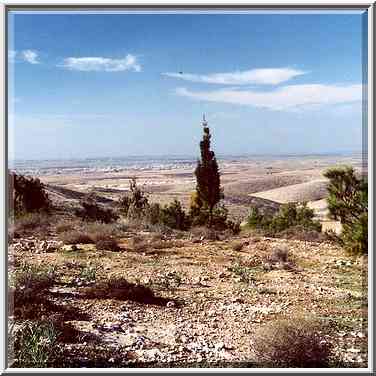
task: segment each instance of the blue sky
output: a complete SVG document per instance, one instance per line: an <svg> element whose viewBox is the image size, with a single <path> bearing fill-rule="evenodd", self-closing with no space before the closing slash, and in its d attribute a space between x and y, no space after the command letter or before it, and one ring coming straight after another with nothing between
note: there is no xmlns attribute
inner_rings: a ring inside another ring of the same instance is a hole
<svg viewBox="0 0 376 376"><path fill-rule="evenodd" d="M13 13L9 18L9 150L11 159L79 158L84 157L142 155L196 155L201 134L201 117L205 113L213 134L213 147L217 154L265 154L361 151L362 117L362 37L362 14L358 13L324 14L55 14Z"/></svg>

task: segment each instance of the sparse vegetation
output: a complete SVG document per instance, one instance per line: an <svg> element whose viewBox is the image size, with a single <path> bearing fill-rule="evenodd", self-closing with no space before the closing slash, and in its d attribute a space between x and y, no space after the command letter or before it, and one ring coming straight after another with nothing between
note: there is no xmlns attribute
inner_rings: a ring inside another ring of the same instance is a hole
<svg viewBox="0 0 376 376"><path fill-rule="evenodd" d="M18 229L20 235L9 242L13 254L8 256L11 275L9 312L18 329L29 319L33 327L17 333L17 356L12 366L79 366L154 366L160 359L159 351L172 358L187 356L185 347L195 342L198 334L207 344L208 352L191 350L188 355L202 360L196 363L203 367L214 365L207 357L225 354L236 360L238 354L257 354L258 366L283 367L332 367L329 341L335 344L335 353L346 359L350 346L354 348L352 365L367 361L365 345L367 333L363 333L367 303L364 297L364 258L348 259L339 244L324 241L335 236L321 232L311 210L304 204L280 205L244 197L240 200L228 198L215 204L210 217L209 209L194 191L187 211L187 188L177 193L179 200L170 201L176 190L157 189L148 196L132 181L132 189L117 211L122 217L108 221L91 214L77 218L74 214L72 201L61 206L55 194L51 196L56 204L48 216L42 210L18 216L12 230ZM337 324L330 328L330 337L323 334L324 329L319 325L303 324L289 315L295 312L312 312ZM92 198L99 210L112 208L111 202L120 190L104 188L105 197ZM235 236L240 230L238 219L244 218L250 204L260 208L252 210L248 219L251 228L245 226L240 236ZM127 344L122 357L118 353L119 335ZM181 341L183 349L170 354L170 341L174 344ZM142 322L146 329L133 333L131 329L136 322ZM60 245L47 251L40 245L51 241ZM56 333L48 340L49 326ZM72 200L79 200L83 193L77 192ZM72 246L61 246L55 237ZM286 325L279 321L281 317L289 318ZM23 264L25 253L31 262ZM172 331L164 324L170 319ZM175 363L167 361L162 363L169 367ZM57 264L59 272L48 266ZM224 352L229 344L234 351ZM152 354L154 360L149 362L147 355ZM224 182L233 180L226 175ZM50 344L48 349L43 347L46 342ZM159 343L167 344L162 350Z"/></svg>

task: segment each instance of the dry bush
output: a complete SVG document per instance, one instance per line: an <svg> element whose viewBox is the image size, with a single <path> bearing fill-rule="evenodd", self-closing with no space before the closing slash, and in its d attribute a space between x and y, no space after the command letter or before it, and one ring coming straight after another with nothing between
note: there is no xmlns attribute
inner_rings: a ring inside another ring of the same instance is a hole
<svg viewBox="0 0 376 376"><path fill-rule="evenodd" d="M240 241L235 241L237 242L233 242L231 246L232 250L237 252L242 250L244 246L248 245L249 244L248 242Z"/></svg>
<svg viewBox="0 0 376 376"><path fill-rule="evenodd" d="M280 245L278 246L277 246L272 249L272 253L268 258L269 261L274 263L281 262L287 262L289 254L288 253L288 247L285 245Z"/></svg>
<svg viewBox="0 0 376 376"><path fill-rule="evenodd" d="M325 233L314 230L307 229L302 226L297 225L299 226L294 226L282 231L277 234L278 237L288 239L299 240L311 242L322 242L330 240L329 236Z"/></svg>
<svg viewBox="0 0 376 376"><path fill-rule="evenodd" d="M306 368L317 367L327 367L331 353L331 346L322 333L323 328L316 322L300 318L297 319L281 320L269 322L255 333L253 340L253 350L259 362L265 367L302 367Z"/></svg>
<svg viewBox="0 0 376 376"><path fill-rule="evenodd" d="M82 225L82 229L91 234L94 236L101 234L103 234L115 236L119 235L120 231L115 223L108 224L100 222L96 221L98 222L83 223Z"/></svg>
<svg viewBox="0 0 376 376"><path fill-rule="evenodd" d="M13 225L13 233L21 234L30 233L36 234L36 232L43 233L48 232L51 222L51 216L45 213L30 213L17 218L16 218Z"/></svg>
<svg viewBox="0 0 376 376"><path fill-rule="evenodd" d="M156 241L152 241L150 244L151 247L155 249L178 248L184 247L184 243L183 241L171 240L158 240Z"/></svg>
<svg viewBox="0 0 376 376"><path fill-rule="evenodd" d="M76 227L75 223L74 223L70 220L62 220L56 225L56 229L55 229L58 234L65 233L63 232L73 231Z"/></svg>
<svg viewBox="0 0 376 376"><path fill-rule="evenodd" d="M195 227L191 229L190 232L193 236L197 237L201 240L219 240L219 237L217 232L213 229L212 229L205 227Z"/></svg>
<svg viewBox="0 0 376 376"><path fill-rule="evenodd" d="M59 235L59 239L65 244L90 244L94 243L94 240L90 233L80 230L72 230L74 231L69 231L62 233Z"/></svg>
<svg viewBox="0 0 376 376"><path fill-rule="evenodd" d="M265 257L263 265L265 270L271 270L275 269L293 271L297 271L295 263L289 259L289 254L287 245L278 245L272 249L272 253Z"/></svg>
<svg viewBox="0 0 376 376"><path fill-rule="evenodd" d="M153 291L148 287L141 284L137 284L129 282L123 277L119 276L111 276L109 279L97 282L94 286L86 289L85 294L86 298L92 298L107 299L111 298L121 300L129 300L147 304L159 304L164 305L167 300L155 296Z"/></svg>
<svg viewBox="0 0 376 376"><path fill-rule="evenodd" d="M118 251L120 248L116 239L114 237L105 234L95 235L95 243L97 250L99 250Z"/></svg>

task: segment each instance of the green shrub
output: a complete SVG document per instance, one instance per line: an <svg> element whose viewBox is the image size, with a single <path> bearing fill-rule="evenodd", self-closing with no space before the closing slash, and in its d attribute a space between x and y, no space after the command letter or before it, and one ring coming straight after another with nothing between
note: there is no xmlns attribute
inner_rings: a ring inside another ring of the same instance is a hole
<svg viewBox="0 0 376 376"><path fill-rule="evenodd" d="M331 345L321 332L324 329L316 322L304 319L298 318L294 320L281 320L268 322L255 333L253 339L253 350L259 361L263 367L301 367L308 368L315 367L319 368L328 366L330 360L331 350Z"/></svg>
<svg viewBox="0 0 376 376"><path fill-rule="evenodd" d="M211 225L210 227L214 230L220 231L229 230L235 235L240 233L240 222L235 222L228 219L228 210L223 203L220 203L215 205L212 212ZM209 226L210 216L209 210L205 207L198 204L197 203L198 200L195 195L192 195L191 201L193 200L190 205L190 222L193 227Z"/></svg>
<svg viewBox="0 0 376 376"><path fill-rule="evenodd" d="M161 217L162 209L159 203L152 203L147 207L146 212L146 221L152 225L160 224L161 222Z"/></svg>
<svg viewBox="0 0 376 376"><path fill-rule="evenodd" d="M308 208L306 203L303 203L299 206L294 203L282 204L279 210L274 216L267 214L261 214L257 207L251 208L247 221L249 227L266 231L269 234L274 235L293 227L299 226L304 229L320 232L322 227L319 221L314 219L314 212L312 209Z"/></svg>
<svg viewBox="0 0 376 376"><path fill-rule="evenodd" d="M368 254L368 213L362 213L359 218L355 220L351 225L345 224L342 231L341 238L343 242L345 249L351 254L355 255Z"/></svg>
<svg viewBox="0 0 376 376"><path fill-rule="evenodd" d="M173 202L166 206L161 209L161 223L171 228L180 230L184 230L188 229L190 224L189 219L186 215L179 201L175 199Z"/></svg>
<svg viewBox="0 0 376 376"><path fill-rule="evenodd" d="M48 366L48 362L56 355L56 345L58 334L59 334L51 321L39 321L35 322L27 321L22 324L21 328L16 331L15 335L14 348L15 362L13 367L28 368L43 368Z"/></svg>
<svg viewBox="0 0 376 376"><path fill-rule="evenodd" d="M226 224L227 229L231 231L233 235L235 235L239 234L241 230L240 223L239 221L234 221L228 220L227 219Z"/></svg>
<svg viewBox="0 0 376 376"><path fill-rule="evenodd" d="M343 229L341 239L345 248L351 254L368 254L368 183L366 178L358 178L355 174L353 167L344 167L342 168L333 168L326 171L324 175L329 179L328 190L329 195L327 200L329 212L332 218L341 222Z"/></svg>
<svg viewBox="0 0 376 376"><path fill-rule="evenodd" d="M13 288L14 306L16 307L21 306L35 299L39 295L43 295L55 282L56 273L54 267L44 267L24 262L14 272L11 279L11 287Z"/></svg>
<svg viewBox="0 0 376 376"><path fill-rule="evenodd" d="M88 265L82 265L81 268L79 276L82 279L87 282L91 282L96 280L98 266Z"/></svg>

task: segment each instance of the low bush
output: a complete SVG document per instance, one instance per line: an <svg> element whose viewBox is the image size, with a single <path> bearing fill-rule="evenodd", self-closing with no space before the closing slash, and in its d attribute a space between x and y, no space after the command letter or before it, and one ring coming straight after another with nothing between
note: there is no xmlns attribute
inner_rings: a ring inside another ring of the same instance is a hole
<svg viewBox="0 0 376 376"><path fill-rule="evenodd" d="M58 222L56 226L56 231L58 234L74 230L76 226L76 224L71 221L65 220Z"/></svg>
<svg viewBox="0 0 376 376"><path fill-rule="evenodd" d="M99 250L116 251L120 249L119 245L116 239L110 235L104 234L99 234L94 237L95 241L96 248Z"/></svg>
<svg viewBox="0 0 376 376"><path fill-rule="evenodd" d="M85 296L88 298L110 298L122 300L129 300L147 304L165 304L166 299L156 297L150 287L145 286L141 284L128 282L124 277L118 276L112 276L106 280L99 281L98 280L94 286L86 289Z"/></svg>
<svg viewBox="0 0 376 376"><path fill-rule="evenodd" d="M252 270L248 267L247 266L240 263L236 263L227 269L236 275L240 277L240 282L247 283L254 281Z"/></svg>
<svg viewBox="0 0 376 376"><path fill-rule="evenodd" d="M300 318L295 319L272 321L267 323L256 332L253 338L253 349L256 356L262 367L302 367L306 368L317 367L327 367L330 360L331 350L331 345L322 333L323 328L316 322Z"/></svg>
<svg viewBox="0 0 376 376"><path fill-rule="evenodd" d="M160 222L165 225L171 228L179 230L186 230L190 227L190 223L189 219L186 215L179 201L175 199L173 202L160 209Z"/></svg>
<svg viewBox="0 0 376 376"><path fill-rule="evenodd" d="M35 299L39 295L43 295L55 282L56 273L54 267L44 267L23 262L14 272L12 276L10 285L11 285L14 307L22 306Z"/></svg>
<svg viewBox="0 0 376 376"><path fill-rule="evenodd" d="M97 276L97 272L98 268L97 266L89 265L82 265L80 269L80 271L79 278L84 280L86 282L92 282L96 280Z"/></svg>
<svg viewBox="0 0 376 376"><path fill-rule="evenodd" d="M219 240L219 237L218 232L211 228L204 227L200 226L202 227L195 227L191 228L190 233L195 237L199 238L199 240L210 240L212 241Z"/></svg>
<svg viewBox="0 0 376 376"><path fill-rule="evenodd" d="M79 217L86 221L92 222L96 221L106 223L110 223L115 221L120 217L110 208L106 208L101 205L97 202L95 194L91 193L84 198L80 202L81 208L75 210L75 214Z"/></svg>
<svg viewBox="0 0 376 376"><path fill-rule="evenodd" d="M15 334L14 343L14 353L15 359L13 367L22 368L43 368L47 367L49 363L57 354L57 348L56 346L59 333L52 322L48 321L25 321Z"/></svg>
<svg viewBox="0 0 376 376"><path fill-rule="evenodd" d="M59 238L63 243L68 245L73 244L90 244L94 243L94 239L93 239L92 235L85 231L81 230L72 230L74 231L69 231L59 234Z"/></svg>
<svg viewBox="0 0 376 376"><path fill-rule="evenodd" d="M286 245L278 245L272 249L272 252L264 260L263 264L264 270L268 271L276 269L278 270L297 271L295 263L291 260L290 260L288 248Z"/></svg>
<svg viewBox="0 0 376 376"><path fill-rule="evenodd" d="M236 252L241 251L245 244L245 242L241 241L238 241L234 242L231 246L232 250Z"/></svg>
<svg viewBox="0 0 376 376"><path fill-rule="evenodd" d="M291 239L312 242L319 242L319 243L327 241L333 241L334 237L329 234L310 229L306 229L304 226L298 225L297 226L293 226L286 229L278 233L278 237L287 239Z"/></svg>
<svg viewBox="0 0 376 376"><path fill-rule="evenodd" d="M13 227L13 237L16 232L18 235L38 232L42 233L46 233L50 227L51 221L51 217L44 213L27 213L27 214L17 217L14 222Z"/></svg>
<svg viewBox="0 0 376 376"><path fill-rule="evenodd" d="M171 240L153 240L155 241L151 241L150 246L155 249L178 248L184 247L184 243L183 241Z"/></svg>
<svg viewBox="0 0 376 376"><path fill-rule="evenodd" d="M227 220L226 223L226 227L233 235L237 235L239 234L241 230L240 223L239 221L235 221Z"/></svg>
<svg viewBox="0 0 376 376"><path fill-rule="evenodd" d="M247 219L247 223L249 227L265 231L266 235L274 236L288 229L298 226L306 231L312 231L321 232L322 227L320 222L314 219L314 211L307 207L306 203L297 206L295 203L289 203L287 204L281 205L279 212L273 216L266 213L265 214L261 213L257 207L252 208Z"/></svg>
<svg viewBox="0 0 376 376"><path fill-rule="evenodd" d="M289 257L288 247L284 245L279 245L281 246L274 247L271 254L268 258L268 260L275 263L278 262L287 262Z"/></svg>

